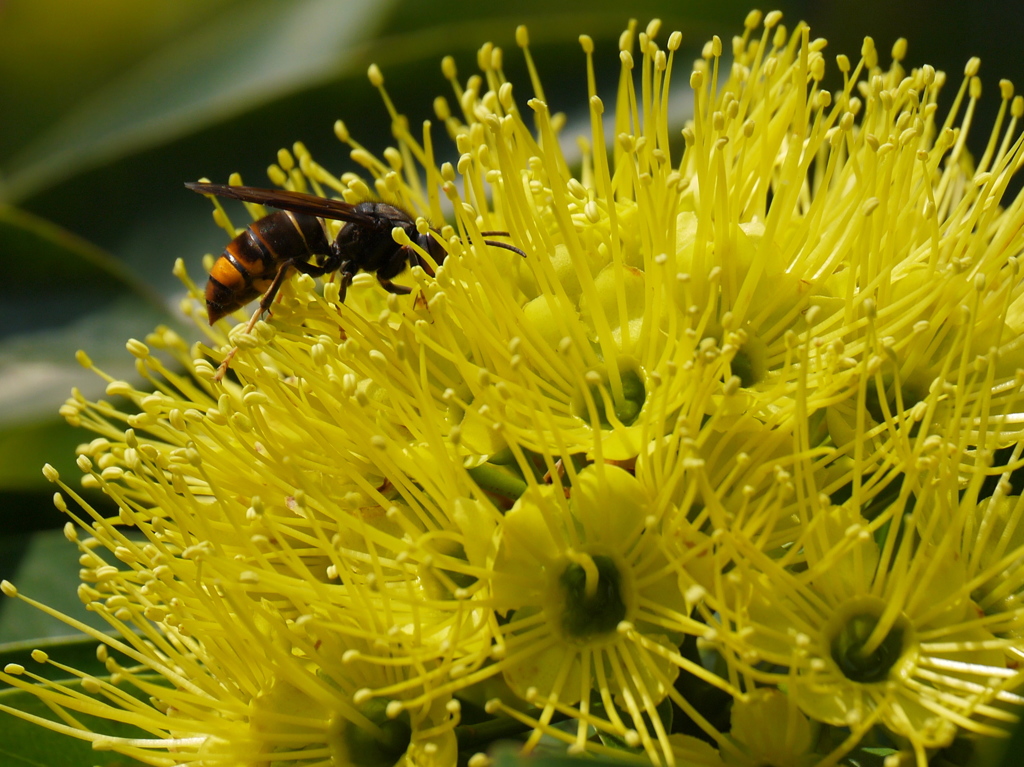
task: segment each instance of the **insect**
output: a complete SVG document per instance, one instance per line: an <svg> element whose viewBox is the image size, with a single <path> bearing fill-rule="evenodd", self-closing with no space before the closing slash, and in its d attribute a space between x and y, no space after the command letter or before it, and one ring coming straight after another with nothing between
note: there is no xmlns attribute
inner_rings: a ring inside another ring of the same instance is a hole
<svg viewBox="0 0 1024 767"><path fill-rule="evenodd" d="M231 198L275 207L280 210L257 220L227 245L211 269L205 296L210 325L262 295L259 307L244 331L250 332L260 317L268 310L287 276L294 270L316 277L335 271L340 273L340 300L344 302L348 287L359 271L373 272L385 291L400 295L410 293L413 289L391 281L408 266L419 265L430 275L435 275L431 264L412 247L398 244L391 234L395 227L401 227L410 239L439 264L447 253L430 232L419 233L413 217L403 209L387 203L370 201L355 204L293 191L189 182L184 186L198 193ZM333 241L329 240L323 220L336 220L346 222ZM485 239L485 244L527 255L514 245ZM236 352L236 348L231 350L218 370L216 379L222 378ZM487 231L483 236L508 236L507 232Z"/></svg>

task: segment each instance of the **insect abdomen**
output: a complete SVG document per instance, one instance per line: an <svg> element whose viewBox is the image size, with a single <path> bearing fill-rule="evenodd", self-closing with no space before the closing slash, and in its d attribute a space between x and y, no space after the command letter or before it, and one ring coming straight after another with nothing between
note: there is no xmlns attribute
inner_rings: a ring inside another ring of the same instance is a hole
<svg viewBox="0 0 1024 767"><path fill-rule="evenodd" d="M241 234L229 243L211 269L205 295L209 321L211 325L224 316L242 307L265 292L280 268L287 268L288 263L305 261L314 255L326 255L330 249L323 228L316 217L285 211L269 215L254 222Z"/></svg>

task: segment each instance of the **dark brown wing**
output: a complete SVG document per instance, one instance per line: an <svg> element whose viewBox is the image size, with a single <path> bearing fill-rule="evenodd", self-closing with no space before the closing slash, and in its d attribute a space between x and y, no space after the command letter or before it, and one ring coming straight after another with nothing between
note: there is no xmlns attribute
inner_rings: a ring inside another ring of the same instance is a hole
<svg viewBox="0 0 1024 767"><path fill-rule="evenodd" d="M371 225L379 223L379 218L355 210L355 205L346 202L293 191L243 186L233 186L208 183L186 182L184 186L198 193L232 198L248 202L263 204L279 209L308 214L321 218Z"/></svg>

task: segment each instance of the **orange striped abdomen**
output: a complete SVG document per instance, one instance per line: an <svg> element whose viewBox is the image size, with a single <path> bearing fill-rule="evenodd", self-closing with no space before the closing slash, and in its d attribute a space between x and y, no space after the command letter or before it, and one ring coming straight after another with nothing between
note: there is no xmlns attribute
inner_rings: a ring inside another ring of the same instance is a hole
<svg viewBox="0 0 1024 767"><path fill-rule="evenodd" d="M307 261L312 255L326 255L329 247L323 228L318 220L312 216L282 211L257 220L228 244L211 269L205 295L209 321L211 325L224 316L244 306L264 293L268 288L280 268L286 268L290 263Z"/></svg>

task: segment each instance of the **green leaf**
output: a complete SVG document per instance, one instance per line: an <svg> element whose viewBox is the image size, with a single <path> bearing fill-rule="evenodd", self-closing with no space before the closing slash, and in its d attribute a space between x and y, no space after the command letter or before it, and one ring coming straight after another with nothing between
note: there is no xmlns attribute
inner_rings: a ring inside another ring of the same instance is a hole
<svg viewBox="0 0 1024 767"><path fill-rule="evenodd" d="M65 477L77 477L80 472L75 464L77 446L93 437L90 433L70 426L62 419L54 418L8 426L0 429L0 490L32 491L51 487L42 474L43 464L50 463ZM37 511L41 513L57 514L51 504L47 503ZM5 522L4 511L0 508L0 523ZM83 371L79 368L79 375L84 377Z"/></svg>
<svg viewBox="0 0 1024 767"><path fill-rule="evenodd" d="M94 612L88 611L77 596L80 567L77 548L67 541L60 530L49 530L34 534L12 580L20 593L81 622L106 632L111 627ZM0 642L6 643L26 641L41 637L64 637L76 631L58 619L19 599L4 598L0 618Z"/></svg>
<svg viewBox="0 0 1024 767"><path fill-rule="evenodd" d="M898 752L896 749L889 748L869 747L864 748L856 748L844 757L841 763L845 767L884 767L885 763L887 757Z"/></svg>
<svg viewBox="0 0 1024 767"><path fill-rule="evenodd" d="M8 0L0 10L0 100L7 114L18 118L0 121L0 157L5 158L16 152L62 115L73 109L107 81L130 68L171 39L197 26L230 3L237 5L245 0L178 0L172 3L140 3L135 0L91 0L87 3L69 3L65 0Z"/></svg>
<svg viewBox="0 0 1024 767"><path fill-rule="evenodd" d="M388 0L295 0L289 4L275 0L259 0L245 4L244 13L223 13L193 32L174 39L66 115L8 162L7 199L20 199L83 170L158 144L164 143L297 90L336 77L351 60L351 51L390 6Z"/></svg>
<svg viewBox="0 0 1024 767"><path fill-rule="evenodd" d="M495 767L579 767L579 765L604 765L608 767L634 767L639 763L635 759L630 761L607 758L608 757L586 758L567 756L540 755L536 756L522 756L515 748L499 747L494 750L493 758Z"/></svg>
<svg viewBox="0 0 1024 767"><path fill-rule="evenodd" d="M125 767L141 764L135 760L112 751L94 751L88 742L46 729L41 726L14 716L6 710L0 710L0 762L6 767L90 767L94 765L101 767ZM18 710L27 714L55 721L54 713L34 695L14 688L0 691L0 706ZM110 736L128 738L151 737L147 733L134 726L75 713L78 720L94 732ZM81 686L72 680L66 685L73 688Z"/></svg>
<svg viewBox="0 0 1024 767"><path fill-rule="evenodd" d="M116 379L135 379L134 359L124 350L128 338L142 336L157 324L169 322L170 316L135 296L128 295L112 301L101 311L87 314L63 327L23 334L0 340L0 430L31 422L51 422L59 407L74 387L80 388L87 397L94 398L101 395L106 385L100 378L83 370L74 357L78 350L86 348L94 364Z"/></svg>
<svg viewBox="0 0 1024 767"><path fill-rule="evenodd" d="M43 219L13 207L0 205L0 249L4 254L4 301L0 310L0 339L28 330L42 330L64 326L70 321L104 308L113 301L127 294L133 295L157 308L162 308L162 301L158 294L128 271L113 257L85 240Z"/></svg>
<svg viewBox="0 0 1024 767"><path fill-rule="evenodd" d="M67 672L48 664L37 663L31 656L34 650L43 650L52 662L74 668L86 674L101 677L107 674L105 665L97 658L96 651L99 643L93 638L78 635L46 638L0 644L0 669L11 663L19 664L34 673L49 679L62 679L67 677ZM119 662L125 664L134 663L126 657L109 650L111 655L116 655Z"/></svg>
<svg viewBox="0 0 1024 767"><path fill-rule="evenodd" d="M57 419L57 410L76 384L90 397L100 396L106 384L97 376L84 372L74 357L78 349L87 348L95 362L116 377L135 377L134 362L123 346L132 335L141 335L159 323L173 320L158 294L105 252L57 226L15 208L0 205L0 250L5 256L5 296L0 308L0 489L38 489L45 484L39 471L45 461L56 461L69 469L75 444L87 438L83 431L76 436Z"/></svg>
<svg viewBox="0 0 1024 767"><path fill-rule="evenodd" d="M1018 721L1009 739L1001 741L996 741L992 739L985 741L983 751L988 758L979 763L998 765L998 767L1018 767L1021 763L1021 756L1024 752L1024 724ZM1014 706L1014 713L1018 716L1024 715L1024 707ZM1000 758L995 758L996 754Z"/></svg>

